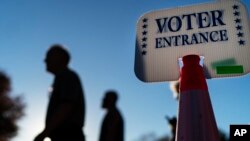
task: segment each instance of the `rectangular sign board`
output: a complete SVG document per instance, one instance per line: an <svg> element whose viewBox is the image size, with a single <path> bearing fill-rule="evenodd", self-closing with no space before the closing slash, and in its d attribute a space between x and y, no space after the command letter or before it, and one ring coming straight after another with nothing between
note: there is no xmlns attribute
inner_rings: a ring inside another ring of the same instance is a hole
<svg viewBox="0 0 250 141"><path fill-rule="evenodd" d="M206 78L231 77L244 75L250 72L250 36L249 19L246 7L238 0L230 0L226 1L220 1L216 2L184 7L178 7L173 9L169 9L149 12L141 16L137 24L136 42L135 61L135 75L141 80L147 82L154 82L178 80L180 76L180 68L178 64L178 59L184 56L194 54L204 57L203 66L205 72Z"/></svg>

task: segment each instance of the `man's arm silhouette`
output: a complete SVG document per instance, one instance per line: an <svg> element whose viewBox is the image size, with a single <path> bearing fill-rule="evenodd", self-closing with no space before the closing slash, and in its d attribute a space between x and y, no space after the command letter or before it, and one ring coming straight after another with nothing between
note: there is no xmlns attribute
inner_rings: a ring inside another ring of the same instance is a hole
<svg viewBox="0 0 250 141"><path fill-rule="evenodd" d="M121 125L119 124L123 121L119 121L121 120L117 117L114 117L113 121L111 122L110 123L107 130L109 131L107 131L107 135L106 138L107 136L107 141L114 141L118 138L115 136L119 136L119 133L118 132Z"/></svg>
<svg viewBox="0 0 250 141"><path fill-rule="evenodd" d="M70 103L64 103L60 105L60 106L49 122L46 124L45 128L42 133L41 133L36 137L34 141L43 141L44 139L44 138L48 137L51 132L59 126L65 121L72 110L73 107L72 106Z"/></svg>

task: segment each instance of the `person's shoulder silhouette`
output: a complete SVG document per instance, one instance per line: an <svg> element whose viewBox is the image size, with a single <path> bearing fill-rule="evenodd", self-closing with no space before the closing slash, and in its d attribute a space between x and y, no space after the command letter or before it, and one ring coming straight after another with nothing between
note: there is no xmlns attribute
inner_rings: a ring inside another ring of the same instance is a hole
<svg viewBox="0 0 250 141"><path fill-rule="evenodd" d="M114 91L107 91L102 102L102 108L106 109L107 111L102 123L100 137L99 136L99 141L123 141L124 139L124 122L121 114L116 105L118 98L118 96L116 92Z"/></svg>

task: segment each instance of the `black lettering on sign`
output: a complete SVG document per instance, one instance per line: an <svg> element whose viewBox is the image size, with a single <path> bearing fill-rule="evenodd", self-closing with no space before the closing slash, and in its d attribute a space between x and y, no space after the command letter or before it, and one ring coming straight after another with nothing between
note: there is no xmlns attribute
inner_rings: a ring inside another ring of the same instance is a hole
<svg viewBox="0 0 250 141"><path fill-rule="evenodd" d="M157 34L169 33L178 33L179 31L183 31L182 32L186 30L189 34L185 34L179 35L174 34L174 36L166 36L169 34L164 34L165 36L159 37L155 38L155 48L175 47L180 46L192 45L206 43L212 43L216 42L227 41L229 40L227 30L219 30L211 31L211 28L219 26L224 26L226 25L223 18L224 16L224 10L215 10L211 11L207 11L187 14L173 16L171 17L166 17L155 19L155 20L157 27ZM197 29L205 29L210 27L209 31L206 32L192 33L192 30Z"/></svg>
<svg viewBox="0 0 250 141"><path fill-rule="evenodd" d="M175 47L180 46L192 45L199 44L210 43L215 42L228 41L228 39L227 30L218 30L220 31L202 32L198 33L194 33L191 35L185 35L187 34L173 36L169 36L159 37L155 39L155 48Z"/></svg>
<svg viewBox="0 0 250 141"><path fill-rule="evenodd" d="M180 31L183 27L183 23L186 23L186 29L184 30L191 30L195 28L197 29L204 28L214 27L218 26L222 26L226 25L224 21L223 20L224 14L224 10L216 10L212 11L207 11L203 12L195 13L180 15L181 16L176 15L171 17L167 17L156 19L155 19L158 29L157 33L159 34L167 32L176 32ZM196 21L197 22L192 22L192 21Z"/></svg>

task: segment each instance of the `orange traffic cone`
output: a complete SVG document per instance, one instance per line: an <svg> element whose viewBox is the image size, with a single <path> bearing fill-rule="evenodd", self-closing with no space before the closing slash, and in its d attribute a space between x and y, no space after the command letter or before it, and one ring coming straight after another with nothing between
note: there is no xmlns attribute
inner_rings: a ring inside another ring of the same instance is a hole
<svg viewBox="0 0 250 141"><path fill-rule="evenodd" d="M177 125L177 130L176 141L219 141L219 135L214 115L209 95L208 89L205 78L203 70L199 63L200 57L196 55L189 55L184 57L183 58L183 66L181 70L180 89L179 111Z"/></svg>

